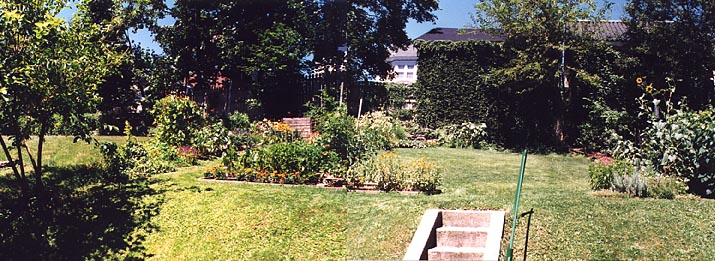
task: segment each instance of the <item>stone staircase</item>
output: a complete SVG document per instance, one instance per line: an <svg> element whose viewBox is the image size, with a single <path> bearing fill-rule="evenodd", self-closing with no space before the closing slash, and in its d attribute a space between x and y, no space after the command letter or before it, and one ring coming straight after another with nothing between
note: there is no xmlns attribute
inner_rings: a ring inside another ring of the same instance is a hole
<svg viewBox="0 0 715 261"><path fill-rule="evenodd" d="M500 251L501 238L503 233L505 211L480 211L458 210L441 210L442 227L436 228L436 247L428 249L428 260L498 260Z"/></svg>

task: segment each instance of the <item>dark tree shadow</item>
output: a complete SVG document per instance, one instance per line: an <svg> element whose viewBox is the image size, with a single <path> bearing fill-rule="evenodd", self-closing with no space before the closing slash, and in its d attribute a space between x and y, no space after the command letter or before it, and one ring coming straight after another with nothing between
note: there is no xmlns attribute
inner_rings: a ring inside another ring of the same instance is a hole
<svg viewBox="0 0 715 261"><path fill-rule="evenodd" d="M162 201L161 192L151 188L149 184L160 181L153 179L133 179L107 176L101 168L94 166L47 167L45 183L46 191L42 196L33 196L29 197L21 195L12 177L0 177L0 260L72 260L95 259L143 259L147 257L142 243L146 235L157 228L150 223L151 217L157 215Z"/></svg>

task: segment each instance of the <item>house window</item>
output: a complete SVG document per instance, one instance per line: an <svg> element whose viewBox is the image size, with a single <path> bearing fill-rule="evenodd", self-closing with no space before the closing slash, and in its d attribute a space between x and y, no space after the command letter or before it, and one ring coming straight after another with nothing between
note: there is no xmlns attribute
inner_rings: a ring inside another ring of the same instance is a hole
<svg viewBox="0 0 715 261"><path fill-rule="evenodd" d="M412 72L407 72L406 77L409 79L414 78L414 73Z"/></svg>
<svg viewBox="0 0 715 261"><path fill-rule="evenodd" d="M412 70L414 69L414 65L407 65L407 67L406 65L407 69Z"/></svg>
<svg viewBox="0 0 715 261"><path fill-rule="evenodd" d="M398 78L407 78L407 73L403 72L402 71L399 75L401 76Z"/></svg>

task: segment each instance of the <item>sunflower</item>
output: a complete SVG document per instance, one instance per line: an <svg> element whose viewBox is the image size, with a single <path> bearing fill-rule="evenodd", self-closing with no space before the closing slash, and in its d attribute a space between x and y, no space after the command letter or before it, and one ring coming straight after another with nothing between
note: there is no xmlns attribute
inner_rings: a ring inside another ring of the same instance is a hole
<svg viewBox="0 0 715 261"><path fill-rule="evenodd" d="M651 83L650 85L649 85L645 87L645 91L648 93L652 93L653 89L653 87Z"/></svg>
<svg viewBox="0 0 715 261"><path fill-rule="evenodd" d="M636 82L637 84L641 84L643 81L644 80L640 77L638 77L637 79L636 77Z"/></svg>

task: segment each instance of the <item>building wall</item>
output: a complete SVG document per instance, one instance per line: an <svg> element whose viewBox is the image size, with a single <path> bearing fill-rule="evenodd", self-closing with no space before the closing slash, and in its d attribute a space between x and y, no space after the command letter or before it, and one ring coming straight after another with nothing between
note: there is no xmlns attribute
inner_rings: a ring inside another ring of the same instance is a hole
<svg viewBox="0 0 715 261"><path fill-rule="evenodd" d="M395 78L394 78L388 82L407 83L412 83L416 82L417 78L417 73L418 67L416 59L414 60L400 60L391 62L391 64L395 73Z"/></svg>

